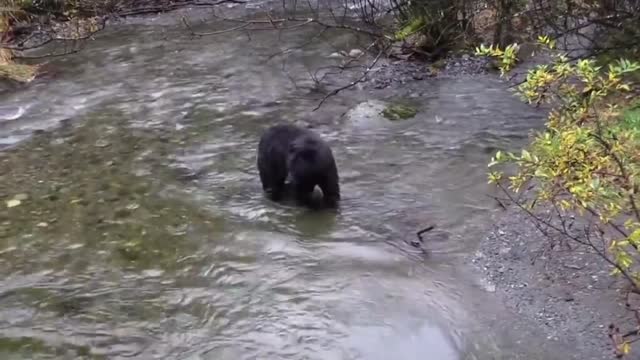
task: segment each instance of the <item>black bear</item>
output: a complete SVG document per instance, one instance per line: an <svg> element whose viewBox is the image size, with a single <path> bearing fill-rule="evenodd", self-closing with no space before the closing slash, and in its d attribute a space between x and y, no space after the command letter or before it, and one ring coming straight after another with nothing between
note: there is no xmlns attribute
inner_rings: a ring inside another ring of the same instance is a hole
<svg viewBox="0 0 640 360"><path fill-rule="evenodd" d="M263 189L268 194L272 200L277 201L282 198L285 188L285 182L288 182L294 191L296 200L309 206L313 191L317 184L322 191L324 204L330 207L336 207L340 199L339 177L332 151L328 144L313 131L293 125L281 124L268 128L261 137L258 145L257 164Z"/></svg>

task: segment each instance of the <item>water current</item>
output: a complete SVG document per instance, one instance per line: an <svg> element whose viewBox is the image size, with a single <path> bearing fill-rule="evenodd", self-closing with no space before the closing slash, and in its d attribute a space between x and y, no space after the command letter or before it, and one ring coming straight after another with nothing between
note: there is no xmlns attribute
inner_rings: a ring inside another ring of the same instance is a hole
<svg viewBox="0 0 640 360"><path fill-rule="evenodd" d="M534 360L539 352L500 340L509 329L489 328L485 319L500 315L476 304L490 298L466 268L462 258L475 250L496 208L486 181L486 165L493 151L524 144L529 130L541 125L541 115L522 103L493 75L438 77L382 89L354 86L329 99L318 111L312 111L322 97L308 74L339 61L328 56L333 52L362 46L362 40L346 32L328 31L318 38L318 27L310 25L287 31L230 32L216 36L194 37L171 15L108 27L78 53L49 60L50 76L29 86L0 94L0 191L3 200L17 199L20 205L0 209L0 356L4 359L438 359L512 359L509 350ZM305 120L333 146L340 172L343 196L340 212L319 212L271 202L263 197L255 165L255 149L262 130L276 122ZM364 100L411 98L420 112L412 119L371 127L352 127L341 115ZM425 235L424 253L406 244L420 228L433 224L437 229ZM330 89L343 85L350 75L329 76L323 85ZM219 21L193 26L200 31L223 28Z"/></svg>

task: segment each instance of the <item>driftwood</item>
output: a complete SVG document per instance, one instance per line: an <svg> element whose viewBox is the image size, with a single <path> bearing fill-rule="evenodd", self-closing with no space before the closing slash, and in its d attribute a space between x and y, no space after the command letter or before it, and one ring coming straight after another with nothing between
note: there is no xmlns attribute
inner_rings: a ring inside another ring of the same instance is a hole
<svg viewBox="0 0 640 360"><path fill-rule="evenodd" d="M416 233L417 238L410 242L411 245L415 247L420 247L420 246L424 241L422 235L427 232L431 231L435 229L435 225L431 225L418 231Z"/></svg>

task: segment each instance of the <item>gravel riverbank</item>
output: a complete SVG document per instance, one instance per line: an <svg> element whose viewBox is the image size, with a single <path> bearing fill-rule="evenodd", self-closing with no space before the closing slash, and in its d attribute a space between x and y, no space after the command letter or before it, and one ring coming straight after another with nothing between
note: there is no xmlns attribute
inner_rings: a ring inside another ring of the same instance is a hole
<svg viewBox="0 0 640 360"><path fill-rule="evenodd" d="M558 247L549 250L549 241L526 216L512 208L497 214L491 230L482 238L476 251L466 259L472 270L480 277L484 287L500 306L517 318L510 326L516 332L542 334L543 346L561 349L571 349L569 358L579 360L601 360L616 358L608 332L611 323L619 327L623 333L633 329L632 314L625 305L624 282L609 275L612 267L588 249L574 246L571 251ZM438 71L433 71L432 64L399 60L386 62L367 83L374 88L395 88L413 82L413 87L423 79L436 76L471 76L488 73L487 60L466 54L449 57L440 64ZM519 80L534 63L528 62L515 71ZM528 342L526 335L520 336L514 333L513 338ZM632 298L632 306L637 306L640 302Z"/></svg>
<svg viewBox="0 0 640 360"><path fill-rule="evenodd" d="M549 342L562 343L575 349L575 359L590 360L615 358L613 348L608 335L608 326L613 323L626 333L634 325L629 321L633 314L626 309L623 283L608 275L611 269L601 258L584 248L575 248L570 251L557 249L549 250L545 245L550 241L534 227L526 216L511 209L502 213L490 232L482 240L476 253L468 259L479 271L485 282L487 290L493 293L505 307L519 315L520 319L541 329Z"/></svg>

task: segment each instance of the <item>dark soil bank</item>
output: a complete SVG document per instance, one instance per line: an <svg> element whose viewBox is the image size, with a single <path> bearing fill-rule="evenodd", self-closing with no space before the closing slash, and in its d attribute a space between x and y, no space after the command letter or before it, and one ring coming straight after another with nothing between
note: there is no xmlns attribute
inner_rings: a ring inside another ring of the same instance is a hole
<svg viewBox="0 0 640 360"><path fill-rule="evenodd" d="M590 360L615 358L613 348L608 335L608 327L613 322L625 332L631 328L632 313L626 309L623 282L609 275L611 268L593 253L583 248L576 248L572 250L548 249L549 239L542 235L527 217L513 209L504 212L488 235L483 239L477 252L468 260L478 267L483 274L487 291L495 293L508 309L520 315L523 321L527 321L542 329L549 342L560 343L575 349L574 359Z"/></svg>

